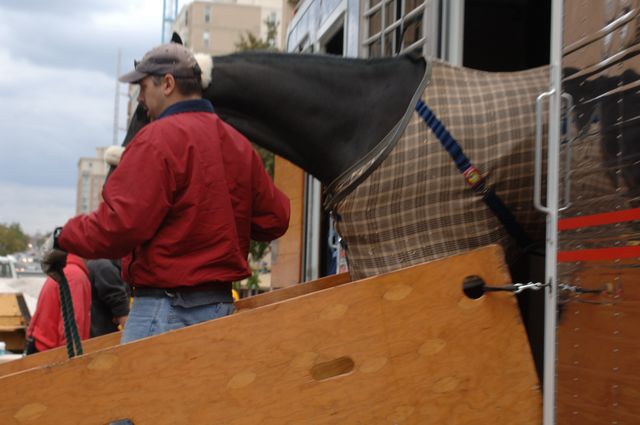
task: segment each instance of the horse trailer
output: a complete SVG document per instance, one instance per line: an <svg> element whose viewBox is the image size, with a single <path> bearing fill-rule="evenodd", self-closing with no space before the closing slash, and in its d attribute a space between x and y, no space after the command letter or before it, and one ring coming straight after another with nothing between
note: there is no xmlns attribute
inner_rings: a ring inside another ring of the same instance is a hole
<svg viewBox="0 0 640 425"><path fill-rule="evenodd" d="M307 180L306 249L302 257L305 281L319 276L326 223L320 204L329 204L349 262L349 271L237 301L238 314L123 345L116 333L86 341L84 355L68 360L62 347L0 365L0 383L7 389L0 407L1 423L100 423L359 424L640 424L640 311L640 146L638 142L640 78L640 0L555 0L551 1L439 0L306 0L300 4L288 32L288 51L304 53L335 53L351 58L241 54L218 58L212 75L217 84L205 91L223 119L239 117L239 131L250 131L251 109L276 114L263 90L279 90L278 96L288 93L290 80L266 85L257 77L292 66L310 79L316 89L296 99L296 108L319 111L317 84L344 65L357 74L368 66L403 70L389 85L403 86L403 106L380 145L339 172L337 182ZM269 135L300 134L300 124L277 114L279 128L269 128ZM385 106L399 100L390 97L370 106L370 128L385 120ZM485 206L488 192L500 197L509 209L502 218ZM517 222L538 244L519 246L509 220ZM518 259L528 259L530 281L513 274ZM127 141L143 123L132 121ZM250 106L238 101L244 96L257 97ZM265 145L268 138L256 133L256 143ZM465 163L465 178L457 175Z"/></svg>
<svg viewBox="0 0 640 425"><path fill-rule="evenodd" d="M536 166L536 207L546 215L546 274L539 282L545 285L547 308L545 365L545 424L636 423L640 420L640 375L632 370L639 348L638 314L634 308L638 300L639 219L640 145L637 140L638 30L639 3L631 0L527 2L463 1L322 1L303 1L288 30L288 49L292 52L316 52L368 58L417 51L432 57L440 57L453 64L494 71L523 69L548 64L549 85L538 101L539 160ZM306 245L310 253L305 259L307 271L322 260L311 249L321 243L320 187L308 186L307 222L316 224L306 229ZM538 334L543 334L541 316L537 317ZM336 47L335 38L343 43Z"/></svg>

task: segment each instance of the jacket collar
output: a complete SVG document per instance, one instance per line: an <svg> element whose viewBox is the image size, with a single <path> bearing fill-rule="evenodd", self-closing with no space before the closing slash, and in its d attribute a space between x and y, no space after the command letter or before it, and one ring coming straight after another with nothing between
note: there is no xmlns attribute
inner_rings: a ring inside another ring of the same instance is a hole
<svg viewBox="0 0 640 425"><path fill-rule="evenodd" d="M206 112L213 113L214 109L212 104L209 100L205 99L192 99L188 100L180 101L168 107L159 115L157 119L160 119L171 115L188 112Z"/></svg>

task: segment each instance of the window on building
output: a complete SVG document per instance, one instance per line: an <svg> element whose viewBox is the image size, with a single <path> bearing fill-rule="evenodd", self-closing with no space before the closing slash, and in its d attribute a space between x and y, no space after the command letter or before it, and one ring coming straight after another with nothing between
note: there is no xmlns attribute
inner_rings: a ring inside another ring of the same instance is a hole
<svg viewBox="0 0 640 425"><path fill-rule="evenodd" d="M267 37L271 47L273 48L277 47L276 42L277 36L276 38L278 25L277 19L276 12L271 12L264 21L264 26L266 26L267 32ZM274 36L269 36L269 32L273 29L275 32Z"/></svg>
<svg viewBox="0 0 640 425"><path fill-rule="evenodd" d="M208 5L204 10L204 21L205 23L209 23L210 22L211 14L211 9Z"/></svg>
<svg viewBox="0 0 640 425"><path fill-rule="evenodd" d="M189 18L189 11L187 10L185 10L184 19L184 24L185 26L188 25L189 21L188 16Z"/></svg>
<svg viewBox="0 0 640 425"><path fill-rule="evenodd" d="M344 23L325 43L323 49L325 53L337 55L342 56L344 53Z"/></svg>
<svg viewBox="0 0 640 425"><path fill-rule="evenodd" d="M210 44L210 37L209 32L205 31L203 34L203 45L208 48Z"/></svg>
<svg viewBox="0 0 640 425"><path fill-rule="evenodd" d="M81 180L81 201L80 212L84 213L89 212L89 174L83 173Z"/></svg>
<svg viewBox="0 0 640 425"><path fill-rule="evenodd" d="M365 29L365 36L363 44L368 57L375 57L390 56L410 51L417 51L422 52L426 41L424 23L424 18L427 0L366 0L366 6L363 16L363 25Z"/></svg>
<svg viewBox="0 0 640 425"><path fill-rule="evenodd" d="M313 44L311 44L309 35L307 33L298 44L293 52L298 53L310 54L314 53L314 48Z"/></svg>

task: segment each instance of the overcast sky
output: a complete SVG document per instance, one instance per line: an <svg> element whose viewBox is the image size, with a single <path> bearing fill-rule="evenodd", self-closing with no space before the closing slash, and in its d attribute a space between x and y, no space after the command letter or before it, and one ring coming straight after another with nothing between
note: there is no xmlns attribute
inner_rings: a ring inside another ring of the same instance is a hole
<svg viewBox="0 0 640 425"><path fill-rule="evenodd" d="M150 48L161 42L163 0L66 0L62 2L47 0L0 0L0 125L0 223L18 222L27 233L48 232L75 215L77 164L80 157L95 157L95 147L112 145L118 49L122 50L121 74L132 68L134 58L139 59ZM126 127L126 96L121 96L120 127ZM127 87L121 84L120 91L125 94ZM121 131L118 145L124 135Z"/></svg>

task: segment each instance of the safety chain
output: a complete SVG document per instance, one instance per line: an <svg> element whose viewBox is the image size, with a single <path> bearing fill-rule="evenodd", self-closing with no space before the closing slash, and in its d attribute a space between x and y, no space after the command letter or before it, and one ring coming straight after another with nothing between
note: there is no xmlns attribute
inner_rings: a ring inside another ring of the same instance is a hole
<svg viewBox="0 0 640 425"><path fill-rule="evenodd" d="M551 285L545 284L538 282L530 282L528 283L516 283L499 287L495 287L485 286L485 291L509 291L518 294L526 290L534 290L536 291ZM585 289L581 287L562 283L563 284L558 284L558 290L563 291L570 292L578 295L583 294L599 294L607 291L606 287L595 289Z"/></svg>
<svg viewBox="0 0 640 425"><path fill-rule="evenodd" d="M521 283L515 283L514 286L516 288L514 292L516 294L523 292L525 290L534 290L536 291L548 286L550 285L548 284L544 284L540 282L530 282L525 284Z"/></svg>
<svg viewBox="0 0 640 425"><path fill-rule="evenodd" d="M539 291L539 290L550 286L550 283L533 282L523 283L515 283L502 286L487 286L483 280L477 276L471 276L467 278L463 284L463 291L471 298L479 298L485 292L495 292L502 291L511 292L515 294L519 294L527 290ZM596 289L585 289L581 287L563 283L558 284L558 292L571 293L576 295L589 294L600 294L608 291L607 286Z"/></svg>
<svg viewBox="0 0 640 425"><path fill-rule="evenodd" d="M536 291L548 286L548 284L544 284L539 282L530 282L526 283L516 283L499 287L484 286L484 290L488 292L493 291L507 291L515 293L513 294L518 294L526 290L534 290Z"/></svg>

